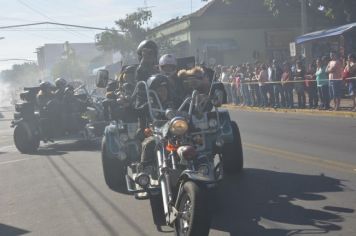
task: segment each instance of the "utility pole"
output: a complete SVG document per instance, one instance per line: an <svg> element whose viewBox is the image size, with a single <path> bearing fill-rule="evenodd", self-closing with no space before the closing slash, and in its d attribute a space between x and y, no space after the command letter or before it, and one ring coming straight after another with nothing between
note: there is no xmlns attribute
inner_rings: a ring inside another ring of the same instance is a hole
<svg viewBox="0 0 356 236"><path fill-rule="evenodd" d="M302 34L306 34L308 30L306 29L308 28L307 23L307 3L306 1L308 0L301 0L301 28Z"/></svg>
<svg viewBox="0 0 356 236"><path fill-rule="evenodd" d="M307 0L300 0L301 2L301 34L303 35L307 33L308 32L307 19ZM302 45L302 55L307 61L308 63L308 58L310 55L309 45L303 44Z"/></svg>

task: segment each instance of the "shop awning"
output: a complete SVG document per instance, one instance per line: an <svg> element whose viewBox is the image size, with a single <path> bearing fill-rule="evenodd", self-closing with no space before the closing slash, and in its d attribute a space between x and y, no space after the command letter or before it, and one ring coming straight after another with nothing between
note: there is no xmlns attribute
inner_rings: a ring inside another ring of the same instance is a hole
<svg viewBox="0 0 356 236"><path fill-rule="evenodd" d="M296 38L295 42L298 44L313 40L325 38L333 36L337 36L342 34L356 27L356 22L352 23L336 27L324 30L317 31L302 35Z"/></svg>

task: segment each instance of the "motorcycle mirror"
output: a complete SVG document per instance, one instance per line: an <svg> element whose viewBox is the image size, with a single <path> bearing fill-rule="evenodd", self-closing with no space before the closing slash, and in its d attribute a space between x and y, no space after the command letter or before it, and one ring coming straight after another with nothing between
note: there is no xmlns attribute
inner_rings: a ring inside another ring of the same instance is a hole
<svg viewBox="0 0 356 236"><path fill-rule="evenodd" d="M96 82L96 86L99 88L106 88L109 80L109 74L108 70L101 69L103 70L99 70L97 74Z"/></svg>

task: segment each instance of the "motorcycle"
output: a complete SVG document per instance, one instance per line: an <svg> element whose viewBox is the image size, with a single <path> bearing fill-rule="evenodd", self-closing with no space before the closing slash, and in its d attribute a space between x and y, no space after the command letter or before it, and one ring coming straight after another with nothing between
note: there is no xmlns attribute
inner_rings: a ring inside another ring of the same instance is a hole
<svg viewBox="0 0 356 236"><path fill-rule="evenodd" d="M231 120L228 111L218 109L224 100L221 86L212 85L209 95L203 95L195 91L181 105L177 110L168 109L164 111L156 93L148 89L146 83L142 81L137 84L132 96L137 95L140 87L144 90L148 104L148 110L150 119L149 126L145 131L146 138L151 137L155 139L154 157L153 165L146 165L140 162L139 157L140 151L139 138L135 137L133 130L138 127L137 122L129 124L119 120L114 121L105 129L102 150L102 157L105 180L110 188L123 190L126 186L127 192L135 195L137 199L150 199L155 224L159 227L159 218L163 216L166 225L173 227L177 235L208 235L210 227L211 218L208 201L209 190L214 189L225 174L233 174L241 172L243 168L243 154L240 134L237 124ZM129 143L134 143L134 154L127 151ZM110 166L106 163L110 160ZM161 208L161 212L156 211Z"/></svg>
<svg viewBox="0 0 356 236"><path fill-rule="evenodd" d="M15 104L15 109L14 118L10 124L14 129L14 142L17 149L22 153L29 154L37 151L42 140L44 143L51 142L55 140L61 140L76 139L90 141L102 136L103 130L106 124L103 120L101 101L93 97L86 89L84 84L73 90L73 95L70 101L65 104L54 99L50 100L45 107L40 107L37 102L36 96L41 89L38 87L25 87L23 92L20 93L20 98L22 102ZM70 112L68 107L71 107Z"/></svg>

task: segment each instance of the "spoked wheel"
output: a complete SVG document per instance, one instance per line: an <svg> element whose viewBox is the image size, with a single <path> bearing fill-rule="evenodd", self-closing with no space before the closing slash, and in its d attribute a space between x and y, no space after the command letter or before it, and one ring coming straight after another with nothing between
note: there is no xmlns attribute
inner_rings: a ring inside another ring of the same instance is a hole
<svg viewBox="0 0 356 236"><path fill-rule="evenodd" d="M177 205L176 207L179 213L177 218L175 222L175 231L177 236L205 236L209 234L210 224L211 219L209 209L207 203L207 192L205 188L198 186L195 182L189 181L183 184L183 190L182 194L178 198Z"/></svg>
<svg viewBox="0 0 356 236"><path fill-rule="evenodd" d="M25 124L20 124L15 127L13 136L14 138L14 142L17 149L22 153L26 154L30 154L36 152L39 147L40 143L40 141L38 137L33 134L28 133L32 131L27 130Z"/></svg>

